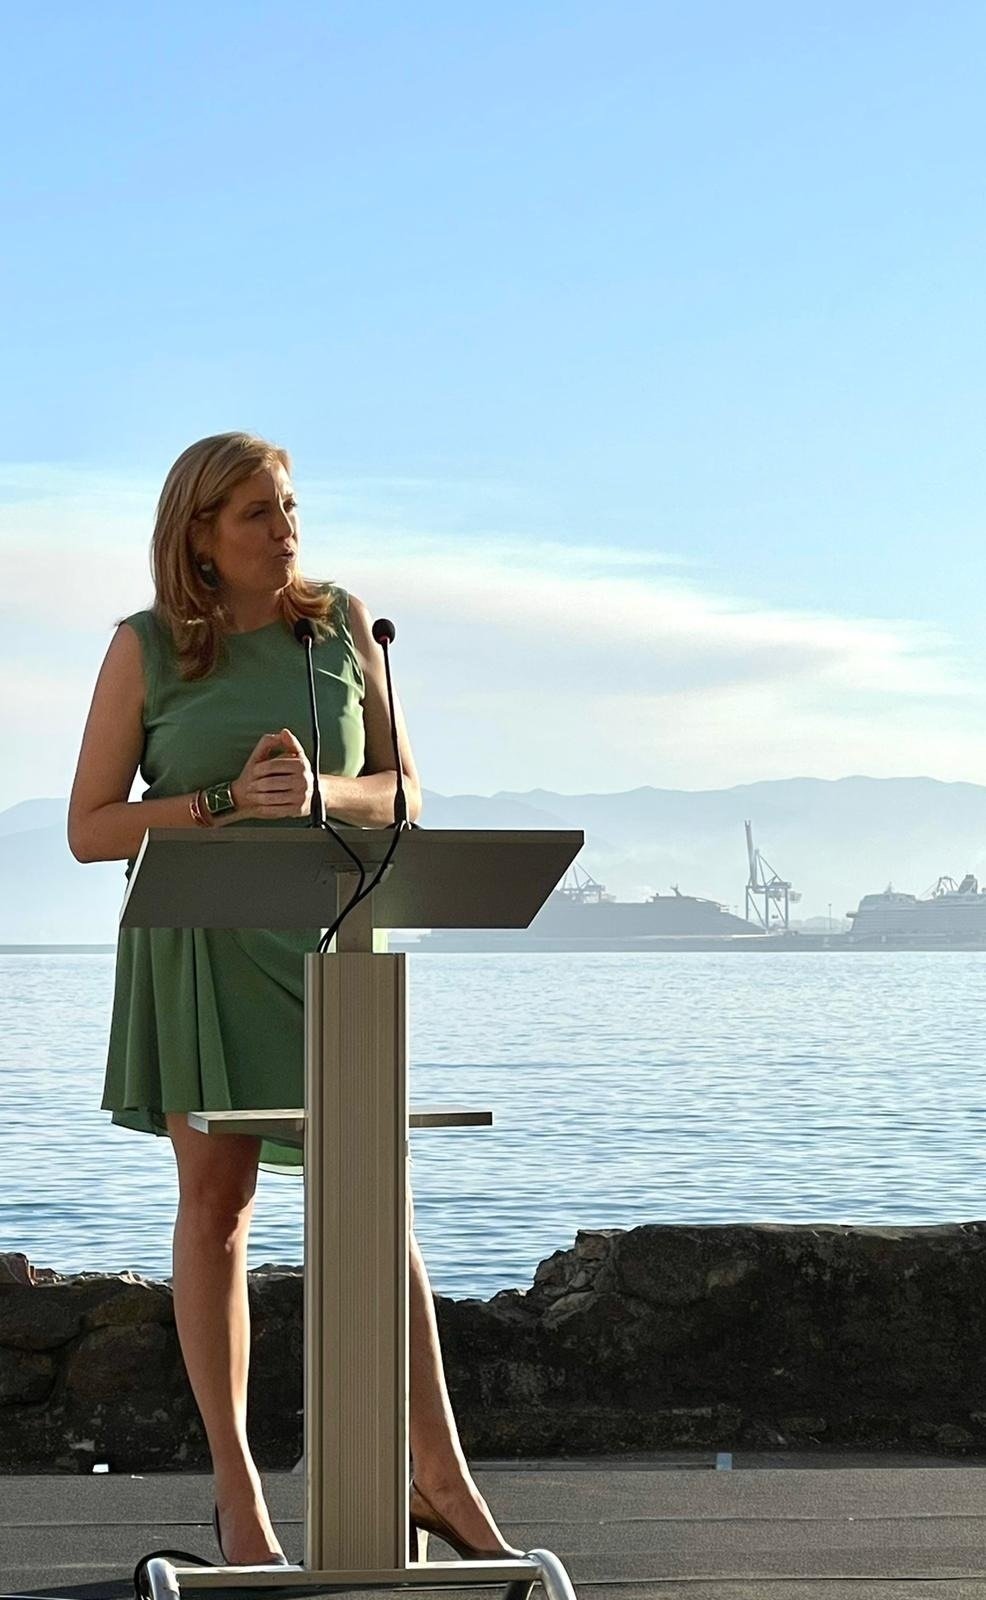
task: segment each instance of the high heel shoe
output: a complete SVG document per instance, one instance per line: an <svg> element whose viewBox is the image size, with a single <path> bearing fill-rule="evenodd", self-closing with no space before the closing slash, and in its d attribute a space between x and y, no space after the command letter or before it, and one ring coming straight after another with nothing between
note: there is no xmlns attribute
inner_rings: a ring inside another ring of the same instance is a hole
<svg viewBox="0 0 986 1600"><path fill-rule="evenodd" d="M224 1565L259 1566L282 1566L289 1565L288 1559L282 1552L271 1555L267 1561L260 1563L247 1563L231 1564L225 1555L220 1532L218 1505L214 1502L213 1513L213 1525L217 1544L219 1548Z"/></svg>
<svg viewBox="0 0 986 1600"><path fill-rule="evenodd" d="M412 1477L409 1484L409 1521L411 1533L411 1559L420 1562L427 1562L428 1535L434 1534L455 1550L462 1559L485 1560L499 1560L524 1557L524 1552L507 1545L490 1550L472 1547L451 1527L426 1498Z"/></svg>

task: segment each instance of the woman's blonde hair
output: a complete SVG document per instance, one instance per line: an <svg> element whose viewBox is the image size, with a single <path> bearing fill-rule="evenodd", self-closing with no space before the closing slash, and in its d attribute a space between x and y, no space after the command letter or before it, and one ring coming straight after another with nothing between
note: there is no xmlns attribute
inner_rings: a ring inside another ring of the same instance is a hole
<svg viewBox="0 0 986 1600"><path fill-rule="evenodd" d="M234 488L258 471L280 464L290 473L292 464L287 450L250 433L233 432L201 438L184 450L169 470L157 506L151 546L151 562L155 586L154 612L173 636L181 678L192 681L206 676L218 665L231 620L220 585L210 584L200 568L193 545L193 526L208 527L227 502ZM336 632L333 622L334 598L332 589L306 579L296 569L280 597L283 619L288 627L304 616L312 619L319 634Z"/></svg>

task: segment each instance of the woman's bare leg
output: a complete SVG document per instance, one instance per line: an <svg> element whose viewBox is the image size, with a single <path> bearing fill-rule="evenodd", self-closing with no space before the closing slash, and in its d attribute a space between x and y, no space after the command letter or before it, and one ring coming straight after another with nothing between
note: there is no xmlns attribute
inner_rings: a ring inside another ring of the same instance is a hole
<svg viewBox="0 0 986 1600"><path fill-rule="evenodd" d="M487 1550L507 1545L470 1473L461 1444L447 1388L430 1280L412 1226L409 1238L409 1345L410 1373L409 1440L414 1480L433 1506L469 1544ZM413 1201L408 1193L409 1220L413 1223Z"/></svg>
<svg viewBox="0 0 986 1600"><path fill-rule="evenodd" d="M267 1513L260 1477L247 1440L246 1409L250 1332L246 1262L249 1227L253 1209L260 1144L258 1137L233 1135L210 1136L189 1128L185 1113L166 1116L179 1170L180 1199L174 1234L173 1287L176 1322L185 1366L209 1442L225 1557L232 1564L261 1563L282 1550Z"/></svg>
<svg viewBox="0 0 986 1600"><path fill-rule="evenodd" d="M184 1112L166 1116L178 1163L180 1200L174 1235L173 1286L176 1322L185 1365L209 1443L226 1560L233 1564L260 1563L281 1550L266 1507L261 1481L247 1439L246 1410L250 1333L246 1262L249 1227L253 1211L260 1138L235 1135L210 1136L189 1128ZM410 1446L416 1482L434 1506L470 1544L489 1550L505 1542L471 1476L461 1445L446 1385L431 1284L412 1226L409 1238ZM409 1220L413 1222L413 1200L408 1192Z"/></svg>

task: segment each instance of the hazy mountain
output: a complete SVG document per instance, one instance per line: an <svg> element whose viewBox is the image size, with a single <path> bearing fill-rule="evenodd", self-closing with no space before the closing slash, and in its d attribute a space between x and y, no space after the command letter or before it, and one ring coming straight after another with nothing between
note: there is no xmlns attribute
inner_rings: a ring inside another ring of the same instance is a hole
<svg viewBox="0 0 986 1600"><path fill-rule="evenodd" d="M564 796L534 791L522 797L525 803L552 811L562 826L581 826L588 835L584 863L612 889L633 899L678 883L682 891L705 895L741 909L748 869L743 821L752 820L754 841L778 873L802 892L797 917L825 916L831 903L833 916L839 918L866 893L893 887L921 894L945 874L958 878L969 871L986 880L986 787L922 778L876 779L856 776L832 781L807 778L767 781L720 790L685 791L644 788L613 795Z"/></svg>
<svg viewBox="0 0 986 1600"><path fill-rule="evenodd" d="M645 788L613 794L563 795L545 791L449 796L426 792L422 823L427 827L583 828L587 841L579 862L622 898L639 898L677 883L683 892L707 896L742 909L747 870L743 821L752 819L755 840L775 869L803 893L796 916L841 916L866 893L893 886L921 894L943 873L958 878L970 870L986 881L986 787L921 778L878 779L851 777L835 781L808 779L776 780L705 792ZM67 851L64 800L40 799L21 803L0 814L0 942L112 942L125 883L123 862L78 864Z"/></svg>
<svg viewBox="0 0 986 1600"><path fill-rule="evenodd" d="M21 802L0 813L0 837L12 833L49 827L63 828L66 811L66 800L56 798L46 798Z"/></svg>

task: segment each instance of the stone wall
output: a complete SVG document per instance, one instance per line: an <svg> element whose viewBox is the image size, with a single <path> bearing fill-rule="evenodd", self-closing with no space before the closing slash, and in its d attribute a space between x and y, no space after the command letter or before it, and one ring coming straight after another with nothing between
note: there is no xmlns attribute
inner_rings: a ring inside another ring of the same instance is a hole
<svg viewBox="0 0 986 1600"><path fill-rule="evenodd" d="M488 1300L435 1298L450 1393L467 1457L605 1455L625 1450L849 1447L976 1451L986 1450L986 1221L922 1227L814 1225L653 1225L578 1233L573 1247L542 1261L528 1290L504 1289ZM113 1471L209 1470L208 1451L179 1350L170 1286L127 1273L62 1276L33 1269L23 1256L0 1257L0 1472L87 1472L102 1461ZM261 1469L288 1469L302 1449L302 1276L299 1268L268 1266L250 1274L252 1345L249 1408L251 1444Z"/></svg>

